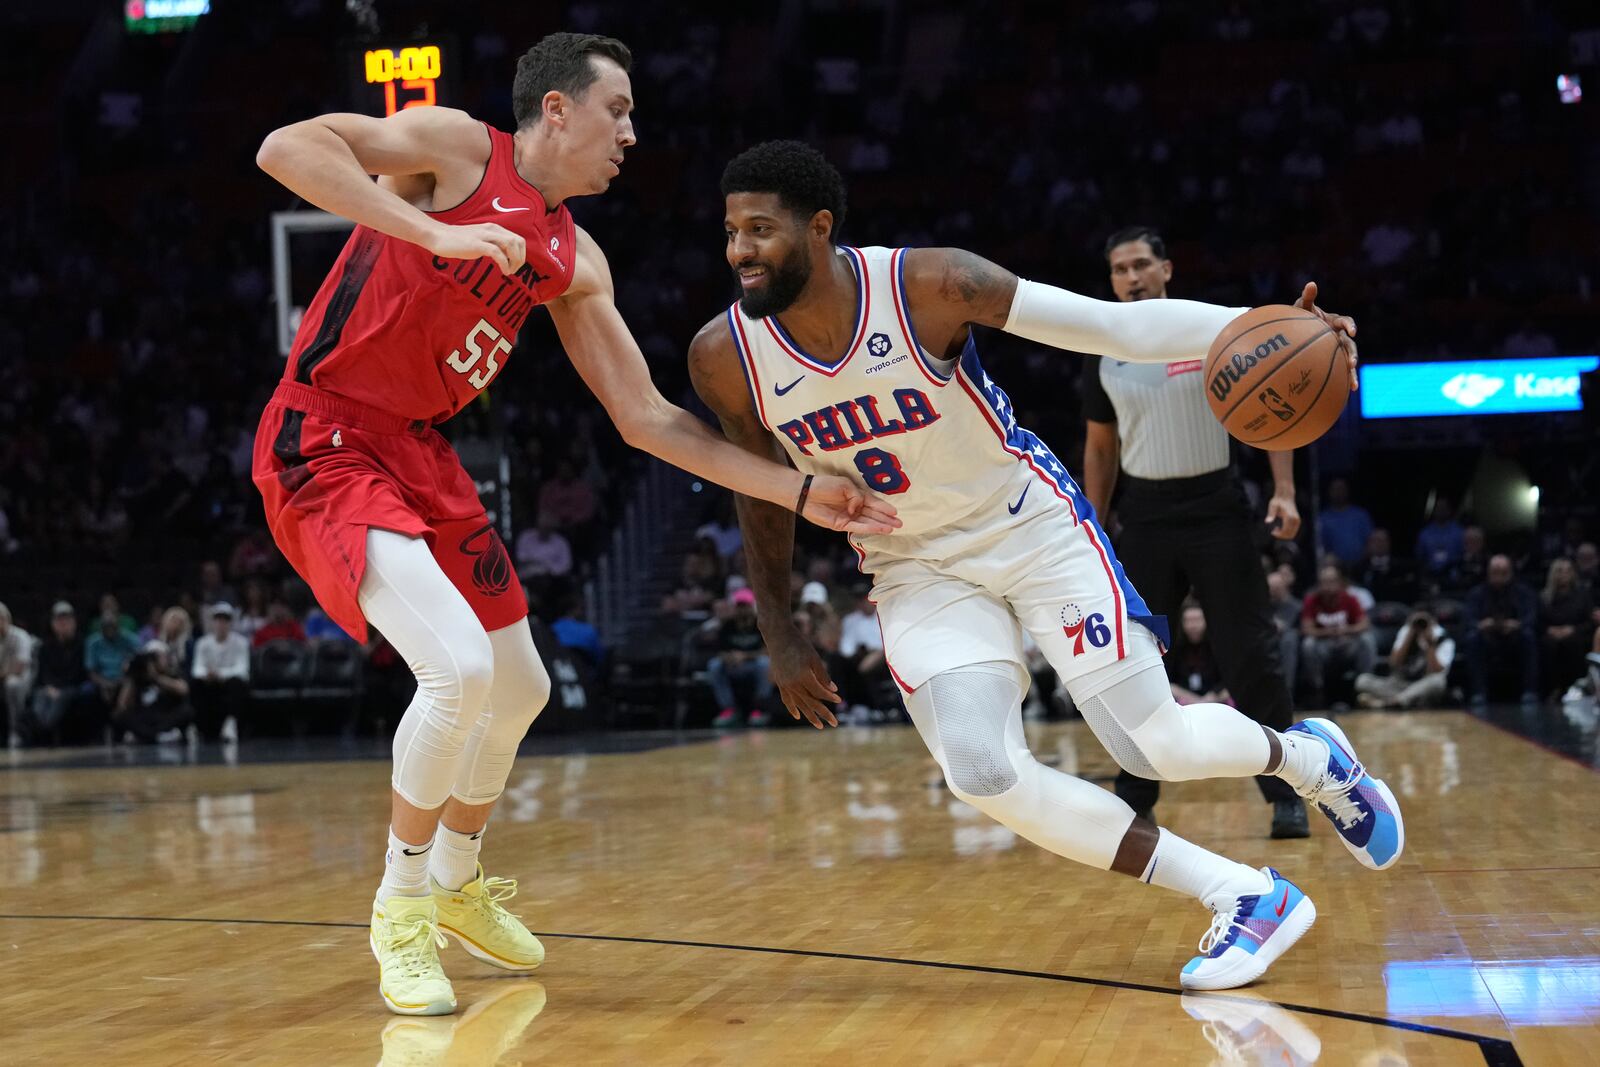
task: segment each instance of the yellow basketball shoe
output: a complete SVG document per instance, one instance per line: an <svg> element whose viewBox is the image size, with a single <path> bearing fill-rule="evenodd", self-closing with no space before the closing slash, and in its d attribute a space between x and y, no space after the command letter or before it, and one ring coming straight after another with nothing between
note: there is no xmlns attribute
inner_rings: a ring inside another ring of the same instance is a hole
<svg viewBox="0 0 1600 1067"><path fill-rule="evenodd" d="M371 918L369 944L380 966L380 991L390 1011L403 1015L440 1015L452 1013L458 1005L453 988L440 963L438 949L447 943L439 931L437 905L432 897L410 897L396 896L384 901L375 900Z"/></svg>
<svg viewBox="0 0 1600 1067"><path fill-rule="evenodd" d="M500 904L517 893L516 880L485 876L481 863L476 869L476 877L458 890L448 890L432 882L433 899L437 904L439 928L446 934L457 939L470 954L483 961L506 970L527 971L537 968L545 958L542 945L517 917Z"/></svg>

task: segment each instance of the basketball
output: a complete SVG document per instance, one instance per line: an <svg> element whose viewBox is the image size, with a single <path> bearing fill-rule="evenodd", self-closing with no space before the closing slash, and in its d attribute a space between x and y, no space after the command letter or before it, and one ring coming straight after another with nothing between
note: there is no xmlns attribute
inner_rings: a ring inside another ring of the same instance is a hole
<svg viewBox="0 0 1600 1067"><path fill-rule="evenodd" d="M1204 368L1211 411L1233 438L1268 451L1285 451L1301 447L1321 437L1340 416L1349 394L1349 373L1334 330L1312 312L1288 305L1269 305L1253 309L1235 319L1221 332L1208 353Z"/></svg>

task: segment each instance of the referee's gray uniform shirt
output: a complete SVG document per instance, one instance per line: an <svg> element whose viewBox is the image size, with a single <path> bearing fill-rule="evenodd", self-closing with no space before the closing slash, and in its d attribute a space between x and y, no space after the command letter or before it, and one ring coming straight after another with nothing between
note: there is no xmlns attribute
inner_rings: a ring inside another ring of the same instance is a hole
<svg viewBox="0 0 1600 1067"><path fill-rule="evenodd" d="M1209 409L1204 390L1203 361L1199 359L1167 364L1126 363L1103 357L1090 357L1082 377L1083 416L1094 421L1118 423L1121 471L1136 478L1152 480L1193 477L1230 466L1230 437Z"/></svg>
<svg viewBox="0 0 1600 1067"><path fill-rule="evenodd" d="M1208 638L1229 691L1245 714L1277 730L1287 729L1294 720L1255 536L1261 531L1232 466L1229 436L1208 408L1202 359L1164 364L1135 364L1091 356L1081 379L1082 411L1087 420L1116 423L1120 446L1118 513L1123 527L1116 545L1118 559L1152 611L1176 618L1192 585L1206 613ZM1137 810L1147 810L1157 801L1159 785L1124 772L1117 778L1116 793ZM1294 801L1295 793L1279 778L1263 776L1256 781L1268 801Z"/></svg>

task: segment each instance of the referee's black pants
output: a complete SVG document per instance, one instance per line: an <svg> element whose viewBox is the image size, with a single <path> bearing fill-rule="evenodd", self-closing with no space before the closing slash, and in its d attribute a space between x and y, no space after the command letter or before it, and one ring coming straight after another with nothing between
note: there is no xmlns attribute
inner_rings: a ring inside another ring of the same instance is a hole
<svg viewBox="0 0 1600 1067"><path fill-rule="evenodd" d="M1242 713L1279 732L1293 725L1291 695L1283 672L1260 552L1255 537L1256 521L1240 484L1230 468L1190 478L1148 480L1122 475L1118 513L1123 527L1114 549L1128 576L1153 613L1168 615L1174 639L1179 640L1182 603L1192 586L1205 613L1209 638L1226 687ZM1115 793L1139 812L1150 809L1158 799L1159 783L1122 771L1115 782ZM1296 800L1296 793L1280 778L1262 775L1255 780L1267 801Z"/></svg>

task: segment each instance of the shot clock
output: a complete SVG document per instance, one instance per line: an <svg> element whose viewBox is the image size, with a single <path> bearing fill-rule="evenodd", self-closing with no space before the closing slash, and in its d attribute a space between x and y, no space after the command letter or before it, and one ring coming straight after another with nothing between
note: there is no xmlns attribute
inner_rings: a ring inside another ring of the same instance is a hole
<svg viewBox="0 0 1600 1067"><path fill-rule="evenodd" d="M348 61L357 111L386 117L406 108L442 105L451 102L455 55L450 42L440 38L429 38L406 43L366 42L351 47Z"/></svg>

